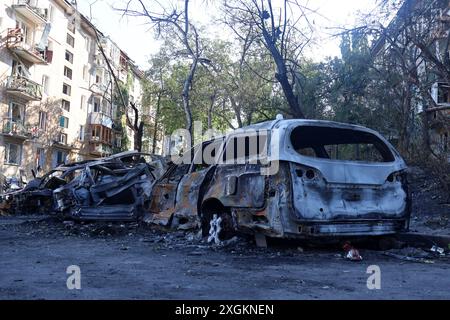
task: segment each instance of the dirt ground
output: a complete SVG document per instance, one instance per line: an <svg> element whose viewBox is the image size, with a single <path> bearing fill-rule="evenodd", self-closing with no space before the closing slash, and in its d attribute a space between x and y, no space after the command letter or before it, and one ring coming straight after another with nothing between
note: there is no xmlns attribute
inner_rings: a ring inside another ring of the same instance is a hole
<svg viewBox="0 0 450 320"><path fill-rule="evenodd" d="M223 246L210 245L193 232L169 232L152 228L143 223L78 223L71 221L62 221L49 216L0 216L0 299L450 299L450 247L443 256L426 249L403 247L398 243L390 250L374 241L355 244L363 257L363 262L346 261L341 245L330 245L319 247L299 242L270 242L268 249L256 248L253 239L238 238ZM413 201L412 206L411 232L419 232L429 234L450 235L450 204L446 202L447 197L427 172L411 166L409 178ZM68 290L66 284L67 279L66 268L72 265L80 266L81 273L81 290ZM381 290L371 290L367 289L367 268L372 265L380 266L381 275Z"/></svg>
<svg viewBox="0 0 450 320"><path fill-rule="evenodd" d="M412 193L412 205L411 232L419 232L429 234L450 235L450 208L449 195L441 188L432 174L418 167L410 167L408 179Z"/></svg>
<svg viewBox="0 0 450 320"><path fill-rule="evenodd" d="M193 233L175 232L168 233L152 229L140 224L82 224L70 222L62 222L52 218L23 216L19 217L1 217L0 222L0 299L450 299L450 254L441 256L420 250L425 258L419 262L412 262L386 256L384 251L376 251L363 246L359 248L364 260L360 262L347 261L338 245L325 248L303 247L298 243L272 243L267 249L256 248L251 239L239 238L225 246L219 247L207 244ZM66 268L71 265L78 265L81 271L81 290L68 290ZM366 283L368 278L367 269L369 265L378 265L381 271L381 290L368 290Z"/></svg>

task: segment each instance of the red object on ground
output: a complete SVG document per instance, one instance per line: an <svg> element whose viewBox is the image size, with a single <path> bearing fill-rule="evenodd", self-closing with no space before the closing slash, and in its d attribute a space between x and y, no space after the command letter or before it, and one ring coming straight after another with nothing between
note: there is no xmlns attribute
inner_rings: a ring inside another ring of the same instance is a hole
<svg viewBox="0 0 450 320"><path fill-rule="evenodd" d="M343 247L343 248L345 252L345 258L350 260L353 261L362 261L362 256L358 253L360 252L349 243L351 242L346 242Z"/></svg>

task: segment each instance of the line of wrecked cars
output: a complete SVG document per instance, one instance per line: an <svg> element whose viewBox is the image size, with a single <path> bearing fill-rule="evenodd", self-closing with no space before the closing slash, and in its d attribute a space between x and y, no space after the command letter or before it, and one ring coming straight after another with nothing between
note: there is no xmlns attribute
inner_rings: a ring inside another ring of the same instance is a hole
<svg viewBox="0 0 450 320"><path fill-rule="evenodd" d="M228 238L239 232L274 237L292 238L368 236L386 235L408 230L411 210L411 199L406 178L406 164L392 145L378 133L365 127L326 121L278 118L239 129L226 135L203 142L176 159L169 160L158 156L129 152L98 160L61 166L45 175L30 182L24 189L3 196L3 201L11 201L11 207L18 212L29 212L32 208L82 220L125 220L142 219L150 223L181 230L200 229L204 235L217 242ZM146 155L150 161L143 160Z"/></svg>
<svg viewBox="0 0 450 320"><path fill-rule="evenodd" d="M2 197L3 208L7 207L10 212L15 214L26 213L50 213L81 220L133 220L137 219L150 199L152 184L166 170L166 161L160 156L131 151L117 154L109 157L61 165L42 176L31 180L23 189L5 193Z"/></svg>

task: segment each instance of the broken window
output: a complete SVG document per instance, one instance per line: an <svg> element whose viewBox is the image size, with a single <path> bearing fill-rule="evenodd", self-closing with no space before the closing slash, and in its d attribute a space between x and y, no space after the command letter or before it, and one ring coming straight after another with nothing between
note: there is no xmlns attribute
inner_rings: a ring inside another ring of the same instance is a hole
<svg viewBox="0 0 450 320"><path fill-rule="evenodd" d="M295 150L303 156L345 161L382 162L391 162L395 160L388 146L376 136L370 133L356 130L327 127L313 126L299 126L292 131L291 136L291 142Z"/></svg>
<svg viewBox="0 0 450 320"><path fill-rule="evenodd" d="M207 168L211 165L216 164L216 156L220 151L220 147L223 143L223 139L218 139L213 141L209 141L202 144L202 148L196 151L195 158L194 158L192 171L200 171Z"/></svg>
<svg viewBox="0 0 450 320"><path fill-rule="evenodd" d="M226 163L236 163L240 164L249 163L257 163L261 159L267 156L267 140L268 133L265 131L256 131L258 132L247 133L234 136L228 139L222 159Z"/></svg>

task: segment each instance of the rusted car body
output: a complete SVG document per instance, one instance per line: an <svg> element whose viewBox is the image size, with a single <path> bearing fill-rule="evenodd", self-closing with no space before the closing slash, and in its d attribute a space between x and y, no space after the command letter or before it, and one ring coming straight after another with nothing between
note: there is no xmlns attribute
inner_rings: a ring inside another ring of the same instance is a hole
<svg viewBox="0 0 450 320"><path fill-rule="evenodd" d="M153 155L135 152L125 152L100 160L87 163L81 170L80 174L68 183L54 190L53 195L55 203L55 211L64 216L80 220L95 220L120 221L135 220L142 215L149 202L153 182L166 170L165 161L162 157ZM145 156L150 159L145 160Z"/></svg>
<svg viewBox="0 0 450 320"><path fill-rule="evenodd" d="M71 181L76 174L85 164L78 164L60 166L52 170L41 177L38 177L30 181L26 186L19 190L8 192L2 195L0 203L7 207L7 212L12 214L47 213L53 209L53 191L59 187Z"/></svg>
<svg viewBox="0 0 450 320"><path fill-rule="evenodd" d="M133 220L142 214L144 206L148 204L152 183L167 170L166 161L162 157L133 151L113 155L109 157L61 165L41 177L36 178L28 183L23 189L2 195L2 206L6 212L15 214L26 213L53 213L61 216L74 218L82 220Z"/></svg>
<svg viewBox="0 0 450 320"><path fill-rule="evenodd" d="M326 121L278 119L239 129L223 137L202 143L175 162L153 187L148 221L181 229L187 229L201 226L205 236L215 228L223 239L237 230L273 237L283 237L358 236L391 234L408 229L411 206L406 177L406 164L391 144L375 131L359 126ZM203 160L205 153L215 159L209 163Z"/></svg>

